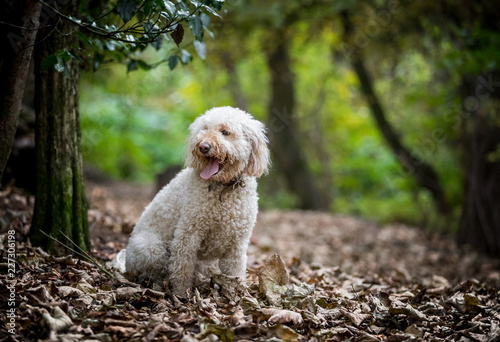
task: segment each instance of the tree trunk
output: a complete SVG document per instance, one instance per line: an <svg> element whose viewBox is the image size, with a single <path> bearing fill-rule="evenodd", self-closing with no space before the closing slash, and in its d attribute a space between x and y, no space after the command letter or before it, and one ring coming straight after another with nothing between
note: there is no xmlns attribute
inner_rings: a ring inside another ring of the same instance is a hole
<svg viewBox="0 0 500 342"><path fill-rule="evenodd" d="M469 99L469 103L474 109L464 113L468 116L463 123L464 163L465 176L464 181L464 199L457 238L459 243L469 245L479 252L498 257L500 256L500 126L499 122L500 116L500 94L492 93L494 88L488 89L483 81L493 76L491 74L477 77L464 77L461 88L461 93L465 105ZM485 88L491 92L484 93ZM479 96L484 96L484 100L477 97ZM473 104L475 99L477 107Z"/></svg>
<svg viewBox="0 0 500 342"><path fill-rule="evenodd" d="M23 95L34 44L38 30L41 10L41 4L35 0L27 0L16 7L24 8L24 14L17 8L16 15L22 16L21 20L15 22L9 21L8 22L24 28L19 28L7 26L3 27L2 31L3 35L3 56L0 74L1 83L0 90L0 181L8 159L11 152L22 104Z"/></svg>
<svg viewBox="0 0 500 342"><path fill-rule="evenodd" d="M271 75L271 82L272 92L268 110L268 126L270 138L270 147L273 154L273 161L282 174L284 174L288 186L291 191L297 194L300 200L300 209L329 209L329 198L320 191L308 166L307 160L303 154L305 148L299 141L296 120L294 116L295 104L294 75L290 67L290 61L286 39L283 32L279 32L272 36L276 39L267 50L267 60Z"/></svg>
<svg viewBox="0 0 500 342"><path fill-rule="evenodd" d="M365 66L361 55L358 51L350 56L350 62L359 80L362 93L365 97L377 125L383 137L390 148L403 166L415 179L419 186L426 189L431 193L439 212L443 214L448 214L449 208L444 191L438 174L431 165L415 157L411 150L402 144L401 140L395 130L387 120L383 109L375 92L371 78ZM342 18L344 29L344 42L349 42L353 33L354 28L347 12L342 12Z"/></svg>
<svg viewBox="0 0 500 342"><path fill-rule="evenodd" d="M44 58L60 50L70 49L72 45L78 46L78 39L74 33L75 27L64 20L57 21L56 15L51 20L52 25L57 25L57 30L43 32L45 38L37 47L35 53L35 72L36 126L35 133L37 168L37 184L34 213L30 235L32 243L58 254L69 253L64 247L45 236L42 232L49 234L65 244L72 246L63 235L65 235L84 250L88 250L90 246L87 212L87 205L84 190L81 155L78 93L79 81L79 66L75 58L67 62L68 77L52 68L46 71L41 71L41 63ZM77 9L75 0L69 0L60 10L65 14L74 15Z"/></svg>
<svg viewBox="0 0 500 342"><path fill-rule="evenodd" d="M223 65L229 75L229 80L228 82L229 90L236 106L237 107L242 110L247 111L247 101L244 93L241 88L241 85L239 81L238 74L236 70L236 66L233 57L229 51L223 51L221 57L222 57Z"/></svg>

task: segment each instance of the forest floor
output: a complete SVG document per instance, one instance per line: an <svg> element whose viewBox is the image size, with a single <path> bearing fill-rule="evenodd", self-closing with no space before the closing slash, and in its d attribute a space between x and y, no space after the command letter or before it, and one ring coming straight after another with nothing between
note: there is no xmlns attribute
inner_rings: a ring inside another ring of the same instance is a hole
<svg viewBox="0 0 500 342"><path fill-rule="evenodd" d="M111 276L90 262L67 257L54 257L26 242L34 199L25 196L16 188L7 188L0 192L1 264L0 311L0 340L95 341L135 340L140 341L230 341L234 340L291 341L500 341L500 260L486 258L457 247L451 236L426 232L420 229L399 224L381 226L362 219L326 213L295 211L260 211L249 249L249 270L246 285L223 275L215 275L210 279L198 278L196 289L185 298L172 297L160 284L138 284L111 270ZM90 203L89 219L93 246L92 257L100 262L108 262L126 245L130 232L143 209L153 197L153 187L117 182L87 184L87 193ZM12 261L8 259L10 239L16 240L15 277L9 277ZM13 295L16 304L9 307ZM12 238L9 229L17 232Z"/></svg>

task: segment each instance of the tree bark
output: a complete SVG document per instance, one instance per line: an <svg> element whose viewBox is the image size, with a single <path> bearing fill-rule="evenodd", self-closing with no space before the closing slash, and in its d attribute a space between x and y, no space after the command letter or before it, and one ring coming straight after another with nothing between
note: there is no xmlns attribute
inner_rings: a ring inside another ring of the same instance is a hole
<svg viewBox="0 0 500 342"><path fill-rule="evenodd" d="M383 137L390 148L403 166L412 175L419 186L428 190L431 194L436 204L438 211L443 214L447 214L449 210L449 206L438 174L431 165L422 160L416 158L409 148L403 145L400 138L393 127L387 120L383 109L373 87L373 83L368 71L365 66L361 53L357 52L351 54L349 59L354 71L359 79L361 90L370 108L373 117ZM354 29L348 13L344 11L341 16L344 27L344 42L350 42Z"/></svg>
<svg viewBox="0 0 500 342"><path fill-rule="evenodd" d="M469 117L463 122L464 168L465 173L464 182L464 199L457 238L459 244L470 246L479 252L488 254L496 257L500 257L500 126L499 122L500 114L500 94L487 93L481 102L476 96L477 108L467 113ZM480 79L486 80L493 75L489 74L476 77L464 77L460 91L465 104L469 96L473 100L473 94L478 95L477 89L484 87ZM498 80L500 74L493 80Z"/></svg>
<svg viewBox="0 0 500 342"><path fill-rule="evenodd" d="M67 62L68 77L52 68L45 71L41 71L41 63L45 57L60 50L65 50L78 45L78 39L74 33L75 27L64 20L57 21L57 16L50 19L52 24L57 26L57 30L43 32L45 38L37 47L35 54L35 74L36 124L35 133L37 168L37 183L34 214L30 235L32 243L58 254L69 253L64 247L45 236L42 232L50 235L69 246L73 245L63 236L65 235L84 250L88 250L90 246L87 212L87 204L84 191L84 185L82 172L81 137L79 119L79 99L78 95L79 79L79 66L75 58ZM75 0L70 0L60 9L64 14L75 15L77 8Z"/></svg>
<svg viewBox="0 0 500 342"><path fill-rule="evenodd" d="M241 85L239 81L238 74L236 70L236 66L233 57L229 51L223 51L221 57L222 57L223 65L228 73L229 75L229 83L228 81L229 90L235 103L238 108L242 110L247 111L247 101L244 93L241 88Z"/></svg>
<svg viewBox="0 0 500 342"><path fill-rule="evenodd" d="M24 90L33 49L38 30L41 10L41 4L36 0L27 0L18 7L24 7L24 13L19 13L19 15L23 15L21 20L11 23L20 26L18 27L5 26L2 30L5 34L3 37L3 44L4 53L0 73L1 82L0 89L0 181L11 151L21 109Z"/></svg>
<svg viewBox="0 0 500 342"><path fill-rule="evenodd" d="M282 174L284 174L289 189L300 198L300 208L304 209L321 210L329 210L329 198L320 191L312 173L309 169L307 161L303 153L306 148L299 142L297 124L294 114L295 102L294 75L290 66L290 60L284 32L278 32L272 36L276 39L266 50L268 66L271 74L271 96L268 108L268 125L270 140L270 147L273 154L273 161Z"/></svg>

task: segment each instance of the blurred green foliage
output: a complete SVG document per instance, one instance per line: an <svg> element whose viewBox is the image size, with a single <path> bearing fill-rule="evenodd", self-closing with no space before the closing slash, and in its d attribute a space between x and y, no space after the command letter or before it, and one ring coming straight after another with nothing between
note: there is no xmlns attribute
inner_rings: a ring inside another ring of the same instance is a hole
<svg viewBox="0 0 500 342"><path fill-rule="evenodd" d="M236 105L231 77L237 77L250 113L262 121L266 121L270 88L269 77L262 41L270 38L261 30L248 31L244 40L229 30L223 36L209 42L206 61L196 61L173 71L164 63L149 71L138 70L128 73L124 65L104 66L99 73L85 72L81 80L81 113L83 156L85 162L93 164L115 177L147 182L169 165L182 165L189 125L196 116L213 106ZM296 79L297 114L302 142L312 170L333 199L332 211L385 222L397 221L420 225L434 219L432 200L426 192L419 191L408 171L402 170L396 158L387 147L372 120L368 107L360 94L358 81L346 62L336 57L332 49L340 44L340 36L330 27L312 29L307 22L294 26L290 52ZM452 48L443 44L444 56L429 56L427 52L406 46L398 52L397 58L390 58L377 51L368 61L370 70L374 73L375 85L390 121L402 135L405 144L412 147L417 155L437 169L457 217L462 196L462 183L458 151L455 147L458 131L451 120L459 102L454 91L458 78L446 72L445 63L466 63L457 59ZM260 181L261 208L292 208L298 201L286 188L274 169ZM234 55L244 54L236 61L234 74L225 68L221 50L239 46ZM152 64L168 55L172 46L165 44L157 54L149 48L139 57ZM191 46L189 53L195 53Z"/></svg>

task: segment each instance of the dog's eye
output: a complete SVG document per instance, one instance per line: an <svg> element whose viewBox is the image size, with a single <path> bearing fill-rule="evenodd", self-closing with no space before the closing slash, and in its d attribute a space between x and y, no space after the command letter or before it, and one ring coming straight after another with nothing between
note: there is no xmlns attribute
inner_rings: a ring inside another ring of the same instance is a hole
<svg viewBox="0 0 500 342"><path fill-rule="evenodd" d="M229 134L231 133L226 130L222 130L221 133L226 136L231 135Z"/></svg>

